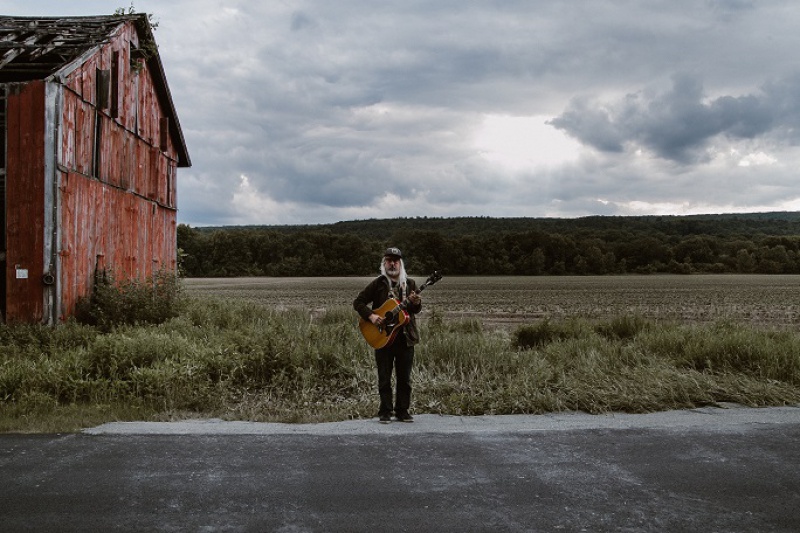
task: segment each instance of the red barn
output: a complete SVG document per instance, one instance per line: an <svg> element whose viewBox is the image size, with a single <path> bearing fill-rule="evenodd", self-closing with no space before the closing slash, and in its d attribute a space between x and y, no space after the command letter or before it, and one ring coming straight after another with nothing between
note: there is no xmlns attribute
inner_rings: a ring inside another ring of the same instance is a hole
<svg viewBox="0 0 800 533"><path fill-rule="evenodd" d="M191 164L147 14L90 17L30 18L0 16L0 266L0 311L5 322L36 322L55 324L72 313L79 298L89 294L97 272L108 271L116 278L147 279L157 272L176 271L176 169Z"/></svg>

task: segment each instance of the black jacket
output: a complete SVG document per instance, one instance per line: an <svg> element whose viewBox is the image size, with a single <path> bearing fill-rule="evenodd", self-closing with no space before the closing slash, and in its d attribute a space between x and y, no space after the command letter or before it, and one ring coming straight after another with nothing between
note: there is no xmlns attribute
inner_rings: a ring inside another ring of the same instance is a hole
<svg viewBox="0 0 800 533"><path fill-rule="evenodd" d="M387 278L383 276L379 276L368 284L355 299L353 302L353 307L360 316L365 320L369 320L369 317L373 310L378 308L385 303L389 296L390 286ZM413 346L419 342L419 333L416 321L416 314L421 312L422 304L415 305L410 303L406 309L409 315L409 320L402 329L405 335L409 346ZM408 291L416 291L416 283L413 279L407 278Z"/></svg>

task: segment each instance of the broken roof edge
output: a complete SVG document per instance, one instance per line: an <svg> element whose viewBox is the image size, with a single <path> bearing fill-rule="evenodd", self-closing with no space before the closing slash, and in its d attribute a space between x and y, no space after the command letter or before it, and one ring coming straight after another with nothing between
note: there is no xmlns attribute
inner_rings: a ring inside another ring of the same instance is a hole
<svg viewBox="0 0 800 533"><path fill-rule="evenodd" d="M153 54L145 60L151 66L153 74L156 78L155 88L159 96L166 104L171 118L174 123L174 128L170 128L170 134L173 138L178 152L178 167L191 167L191 162L183 133L168 83L158 47L155 38L153 27L150 22L150 16L145 13L130 16L136 18L136 27L140 37L140 48L148 47L151 42Z"/></svg>
<svg viewBox="0 0 800 533"><path fill-rule="evenodd" d="M174 128L170 128L170 134L173 138L178 152L178 167L191 167L191 162L183 133L178 116L167 80L160 54L157 52L146 61L151 65L154 76L157 76L159 83L156 83L155 87L159 96L167 105L171 118L174 123Z"/></svg>
<svg viewBox="0 0 800 533"><path fill-rule="evenodd" d="M123 25L128 22L134 22L139 38L139 47L149 46L151 54L146 59L155 80L154 85L159 98L165 106L171 120L175 124L170 129L170 134L176 147L178 162L178 167L191 167L191 162L185 140L177 113L168 84L165 72L148 14L144 13L122 15L62 17L7 17L11 18L37 20L103 20L108 22L119 21L118 25L106 35L110 38L120 31ZM44 81L56 81L62 84L66 77L79 67L106 43L107 39L91 47L47 77Z"/></svg>
<svg viewBox="0 0 800 533"><path fill-rule="evenodd" d="M85 63L90 57L96 53L113 37L120 31L124 24L133 18L131 15L117 15L105 17L91 17L87 16L81 17L24 17L25 19L38 20L92 20L103 19L110 22L116 19L120 20L114 29L106 34L104 39L97 42L93 45L89 47L82 53L60 67L51 74L45 78L45 81L57 81L61 82L73 72Z"/></svg>

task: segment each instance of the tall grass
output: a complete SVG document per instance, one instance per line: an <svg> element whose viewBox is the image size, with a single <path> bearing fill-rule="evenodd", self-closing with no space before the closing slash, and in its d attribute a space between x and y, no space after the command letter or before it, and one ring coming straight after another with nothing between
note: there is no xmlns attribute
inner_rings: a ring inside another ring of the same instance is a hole
<svg viewBox="0 0 800 533"><path fill-rule="evenodd" d="M189 417L304 422L371 417L378 410L373 352L359 335L353 310L341 306L323 312L281 311L245 301L182 297L176 313L158 323L130 323L126 320L87 324L72 321L55 328L40 326L0 326L0 431L68 431L110 420L166 420ZM414 409L417 413L478 414L540 413L569 410L597 413L612 411L643 412L733 401L751 406L800 404L800 336L793 330L765 330L729 322L698 326L650 322L637 316L624 316L601 322L545 320L521 326L509 336L485 329L477 320L447 321L434 311L422 325L423 342L418 346L414 374Z"/></svg>

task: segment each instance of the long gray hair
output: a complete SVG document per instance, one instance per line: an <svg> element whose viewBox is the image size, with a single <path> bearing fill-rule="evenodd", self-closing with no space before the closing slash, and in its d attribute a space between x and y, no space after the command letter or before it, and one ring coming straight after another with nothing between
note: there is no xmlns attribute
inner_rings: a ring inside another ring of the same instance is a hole
<svg viewBox="0 0 800 533"><path fill-rule="evenodd" d="M401 289L403 296L407 296L408 292L407 285L407 274L405 268L403 259L401 258L399 263L400 267L400 273L398 277L398 284ZM384 261L382 257L380 267L380 272L389 283L389 287L393 286L392 285L392 281L386 271Z"/></svg>

